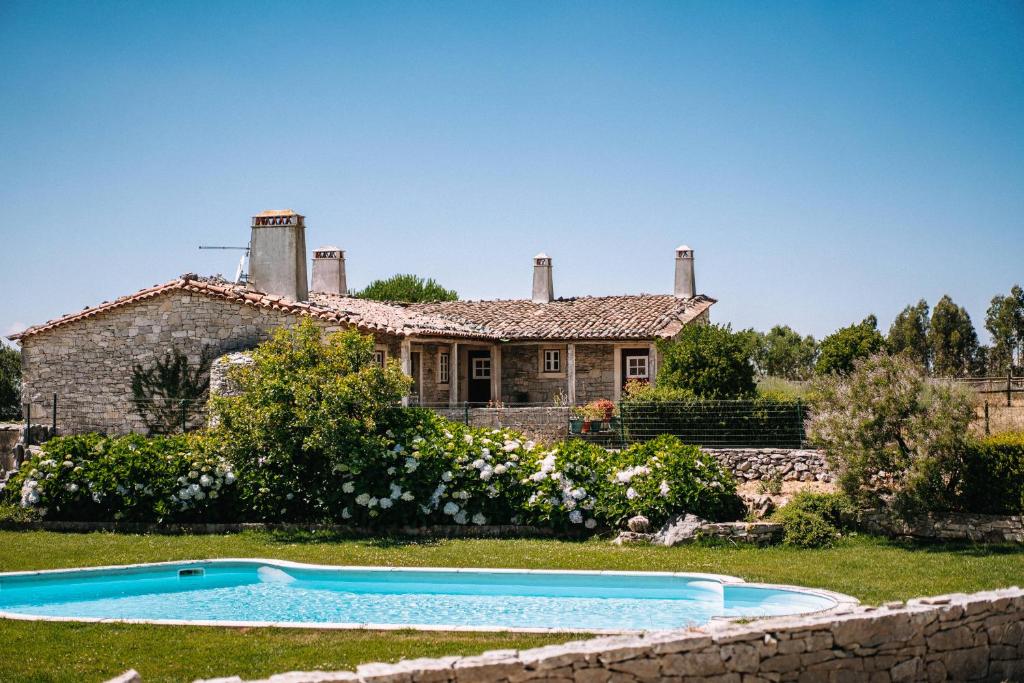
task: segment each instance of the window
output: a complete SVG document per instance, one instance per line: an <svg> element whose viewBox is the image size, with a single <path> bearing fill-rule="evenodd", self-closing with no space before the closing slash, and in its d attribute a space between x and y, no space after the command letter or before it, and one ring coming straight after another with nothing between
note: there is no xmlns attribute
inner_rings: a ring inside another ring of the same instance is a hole
<svg viewBox="0 0 1024 683"><path fill-rule="evenodd" d="M449 383L450 371L450 357L449 352L440 352L438 358L438 383L443 384Z"/></svg>
<svg viewBox="0 0 1024 683"><path fill-rule="evenodd" d="M557 373L561 372L561 351L557 349L545 349L543 352L543 364L542 371L545 373Z"/></svg>
<svg viewBox="0 0 1024 683"><path fill-rule="evenodd" d="M648 356L626 356L626 379L649 379L648 364Z"/></svg>
<svg viewBox="0 0 1024 683"><path fill-rule="evenodd" d="M374 362L378 365L382 367L385 365L386 355L386 351L382 349L376 349L373 356Z"/></svg>
<svg viewBox="0 0 1024 683"><path fill-rule="evenodd" d="M488 357L475 357L472 362L472 379L490 379L491 375L491 359Z"/></svg>

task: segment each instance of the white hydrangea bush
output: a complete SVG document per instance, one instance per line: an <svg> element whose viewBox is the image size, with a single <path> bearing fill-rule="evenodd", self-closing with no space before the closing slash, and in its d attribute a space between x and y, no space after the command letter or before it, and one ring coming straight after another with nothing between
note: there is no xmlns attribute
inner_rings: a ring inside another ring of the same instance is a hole
<svg viewBox="0 0 1024 683"><path fill-rule="evenodd" d="M603 523L599 518L598 504L602 489L605 485L602 475L604 463L611 455L604 449L581 441L568 441L536 452L530 464L530 471L521 483L531 490L525 505L527 518L535 524L559 528L571 528L593 530Z"/></svg>

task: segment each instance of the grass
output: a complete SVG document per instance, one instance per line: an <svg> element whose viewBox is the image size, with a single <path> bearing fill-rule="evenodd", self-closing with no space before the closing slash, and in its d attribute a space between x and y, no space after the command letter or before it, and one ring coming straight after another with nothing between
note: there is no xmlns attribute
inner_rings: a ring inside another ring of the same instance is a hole
<svg viewBox="0 0 1024 683"><path fill-rule="evenodd" d="M348 540L322 534L294 533L247 533L224 536L149 536L102 533L0 532L0 571L5 571L223 557L264 557L325 564L663 570L713 572L740 576L750 581L786 583L825 588L851 594L870 604L944 592L968 592L1023 583L1024 548L1001 546L910 545L863 537L847 538L836 547L820 550L710 546L690 546L674 548L616 547L602 541L502 540L468 540L408 541L396 539ZM276 629L242 629L0 621L0 679L7 681L90 681L112 676L128 668L137 668L147 683L239 674L249 678L295 669L347 669L366 661L392 661L400 658L474 653L497 648L526 648L573 638L569 636L411 632L319 631Z"/></svg>

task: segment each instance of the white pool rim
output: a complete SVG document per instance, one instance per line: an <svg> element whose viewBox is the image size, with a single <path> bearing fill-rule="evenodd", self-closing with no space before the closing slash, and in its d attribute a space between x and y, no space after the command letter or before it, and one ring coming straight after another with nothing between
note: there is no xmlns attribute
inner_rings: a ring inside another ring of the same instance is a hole
<svg viewBox="0 0 1024 683"><path fill-rule="evenodd" d="M748 582L741 578L728 575L694 572L607 570L586 570L449 567L404 567L357 565L324 565L263 558L217 558L209 559L8 572L0 572L0 580L13 577L48 576L64 574L78 575L95 573L110 574L129 573L139 569L173 566L184 568L215 564L261 564L284 569L307 569L337 571L430 573L523 574L673 577L717 582L726 585L740 585L747 587L790 591L829 599L836 604L821 610L797 612L783 616L804 616L847 613L861 603L855 597L827 590L784 584ZM355 623L343 622L300 622L111 618L33 615L0 610L0 618L20 621L166 625L179 626L204 626L230 628L267 628L341 630L492 632L547 634L571 633L612 635L651 632L637 629L575 629L530 627ZM712 617L712 623L774 617L740 616Z"/></svg>

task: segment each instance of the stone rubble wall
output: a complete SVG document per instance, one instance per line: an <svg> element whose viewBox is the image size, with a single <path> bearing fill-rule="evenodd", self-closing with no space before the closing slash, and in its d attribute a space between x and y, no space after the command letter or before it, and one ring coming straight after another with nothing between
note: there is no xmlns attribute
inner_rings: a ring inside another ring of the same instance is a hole
<svg viewBox="0 0 1024 683"><path fill-rule="evenodd" d="M759 448L701 448L705 452L714 456L734 473L740 481L768 480L775 473L780 474L783 481L824 482L832 482L834 477L829 468L825 455L822 451L809 449Z"/></svg>
<svg viewBox="0 0 1024 683"><path fill-rule="evenodd" d="M857 514L856 525L863 531L887 536L908 537L947 541L1001 542L1024 543L1024 515L1010 515L1006 516L964 513L949 513L921 515L907 521L886 510L864 510Z"/></svg>
<svg viewBox="0 0 1024 683"><path fill-rule="evenodd" d="M505 428L521 432L527 437L541 443L554 443L566 439L568 434L569 407L546 407L475 408L434 408L435 412L454 421L466 423L468 418L468 425L492 429Z"/></svg>
<svg viewBox="0 0 1024 683"><path fill-rule="evenodd" d="M767 683L771 681L868 681L872 683L903 681L1008 681L1024 679L1024 589L1012 589L924 598L880 607L846 607L847 613L760 620L745 624L716 622L700 629L592 639L522 651L509 650L491 651L478 656L407 660L392 664L363 664L353 672L294 672L273 676L261 683L320 683L328 680L367 683L512 683L522 681L558 683L669 682ZM240 678L222 678L204 682L239 682Z"/></svg>

